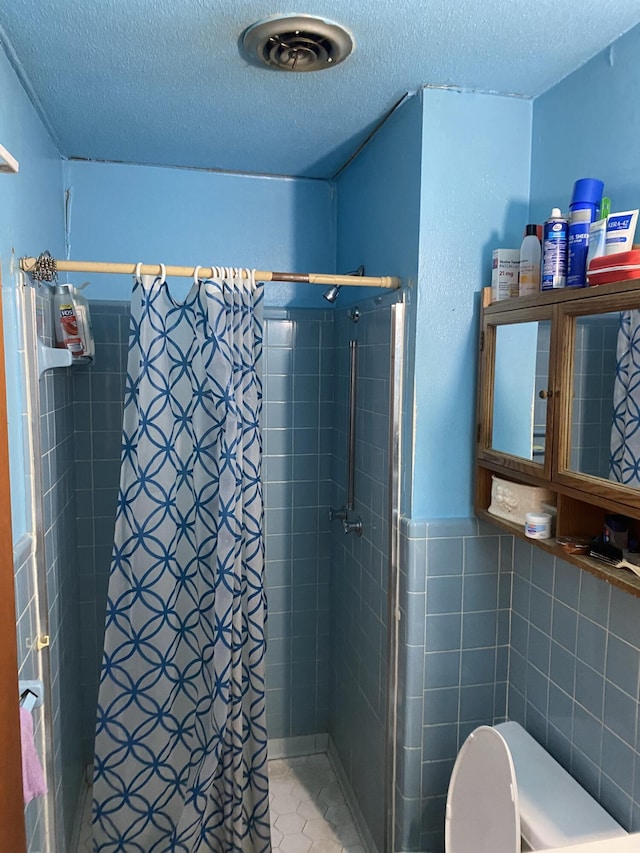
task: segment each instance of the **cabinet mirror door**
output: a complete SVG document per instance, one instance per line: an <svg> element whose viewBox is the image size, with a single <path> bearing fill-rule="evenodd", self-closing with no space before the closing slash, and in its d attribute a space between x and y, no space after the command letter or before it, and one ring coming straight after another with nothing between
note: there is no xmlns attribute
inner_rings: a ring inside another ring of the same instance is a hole
<svg viewBox="0 0 640 853"><path fill-rule="evenodd" d="M513 323L513 311L503 316L490 318L484 330L489 343L486 358L486 376L488 381L484 394L484 411L480 411L480 427L481 457L494 460L518 470L542 473L548 466L551 451L547 446L547 428L548 408L551 400L549 371L550 367L551 325L549 317L529 311L529 316Z"/></svg>
<svg viewBox="0 0 640 853"><path fill-rule="evenodd" d="M572 382L570 404L570 430L565 460L567 469L578 474L597 478L640 491L640 309L634 308L575 317L572 360Z"/></svg>
<svg viewBox="0 0 640 853"><path fill-rule="evenodd" d="M549 372L550 320L497 326L496 331L492 448L496 451L544 464L545 454L546 426Z"/></svg>

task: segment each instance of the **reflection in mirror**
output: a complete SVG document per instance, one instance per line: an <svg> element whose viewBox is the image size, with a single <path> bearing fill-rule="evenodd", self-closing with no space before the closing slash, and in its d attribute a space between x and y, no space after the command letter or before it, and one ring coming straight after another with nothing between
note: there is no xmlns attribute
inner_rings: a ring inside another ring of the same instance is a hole
<svg viewBox="0 0 640 853"><path fill-rule="evenodd" d="M494 384L492 449L497 451L540 463L544 463L547 403L546 398L540 398L540 391L546 392L548 384L550 334L550 320L501 325L496 328L496 342Z"/></svg>
<svg viewBox="0 0 640 853"><path fill-rule="evenodd" d="M576 318L571 429L570 467L573 471L622 483L640 489L640 311L632 310Z"/></svg>

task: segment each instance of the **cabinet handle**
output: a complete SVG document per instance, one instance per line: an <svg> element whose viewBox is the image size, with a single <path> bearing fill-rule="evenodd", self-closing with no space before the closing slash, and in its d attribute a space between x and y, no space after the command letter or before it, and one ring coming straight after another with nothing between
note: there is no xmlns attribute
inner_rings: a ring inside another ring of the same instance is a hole
<svg viewBox="0 0 640 853"><path fill-rule="evenodd" d="M539 397L542 399L547 399L551 398L553 394L553 390L544 390L544 389L539 391Z"/></svg>

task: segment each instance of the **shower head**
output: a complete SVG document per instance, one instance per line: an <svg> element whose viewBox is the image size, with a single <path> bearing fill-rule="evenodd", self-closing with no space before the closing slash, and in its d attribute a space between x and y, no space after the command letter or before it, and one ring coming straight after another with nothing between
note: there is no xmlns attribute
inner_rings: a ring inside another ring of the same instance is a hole
<svg viewBox="0 0 640 853"><path fill-rule="evenodd" d="M341 285L334 285L328 289L322 294L325 299L330 303L334 303L338 297L341 289Z"/></svg>
<svg viewBox="0 0 640 853"><path fill-rule="evenodd" d="M335 302L339 295L342 285L334 285L328 289L323 293L323 297L331 304ZM346 275L353 276L361 276L365 275L365 267L361 265L356 270L346 273Z"/></svg>

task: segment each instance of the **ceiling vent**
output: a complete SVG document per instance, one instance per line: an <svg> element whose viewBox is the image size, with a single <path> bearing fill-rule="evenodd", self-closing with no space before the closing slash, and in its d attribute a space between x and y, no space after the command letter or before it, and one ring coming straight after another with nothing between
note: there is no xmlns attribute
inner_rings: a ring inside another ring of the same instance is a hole
<svg viewBox="0 0 640 853"><path fill-rule="evenodd" d="M243 49L250 61L258 64L262 63L277 70L300 72L318 71L335 66L348 57L354 46L353 37L345 28L336 23L312 16L304 15L271 18L254 24L247 29L242 38Z"/></svg>

